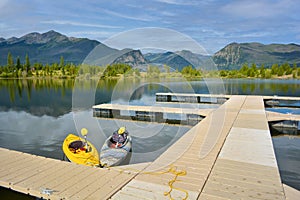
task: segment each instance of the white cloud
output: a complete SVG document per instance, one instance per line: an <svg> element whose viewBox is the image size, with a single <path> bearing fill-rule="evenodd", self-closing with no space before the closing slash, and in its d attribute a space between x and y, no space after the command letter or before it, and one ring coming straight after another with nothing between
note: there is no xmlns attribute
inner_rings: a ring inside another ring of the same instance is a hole
<svg viewBox="0 0 300 200"><path fill-rule="evenodd" d="M280 14L289 15L289 10L291 9L295 6L292 1L288 0L275 1L273 0L251 1L253 0L245 0L241 1L238 1L231 3L225 5L225 6L221 7L221 11L231 15L235 15L241 17L250 18L271 17L280 17Z"/></svg>
<svg viewBox="0 0 300 200"><path fill-rule="evenodd" d="M99 41L101 42L106 39L112 36L113 35L114 35L118 32L108 31L75 31L73 32L69 32L68 35L75 37L86 37L90 39L100 40Z"/></svg>
<svg viewBox="0 0 300 200"><path fill-rule="evenodd" d="M48 21L41 21L41 23L48 24L66 25L79 26L86 27L103 28L123 28L120 26L113 26L109 25L97 24L83 23L70 21L64 20L52 20Z"/></svg>
<svg viewBox="0 0 300 200"><path fill-rule="evenodd" d="M134 16L122 14L119 12L115 12L110 10L104 9L103 8L103 12L104 12L111 15L122 18L134 20L141 21L145 21L147 22L155 20L155 17L148 15L136 15Z"/></svg>
<svg viewBox="0 0 300 200"><path fill-rule="evenodd" d="M273 33L267 32L250 32L252 33L247 33L236 35L235 34L234 38L242 37L241 38L245 37L243 38L257 38L267 36L269 36Z"/></svg>
<svg viewBox="0 0 300 200"><path fill-rule="evenodd" d="M197 1L193 1L181 0L157 0L155 1L168 4L175 5L196 5L197 3ZM199 1L198 2L199 4Z"/></svg>

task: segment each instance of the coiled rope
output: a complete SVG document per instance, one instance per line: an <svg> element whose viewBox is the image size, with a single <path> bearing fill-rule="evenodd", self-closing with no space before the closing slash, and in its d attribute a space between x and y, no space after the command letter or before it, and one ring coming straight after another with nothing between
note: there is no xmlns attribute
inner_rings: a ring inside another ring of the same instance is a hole
<svg viewBox="0 0 300 200"><path fill-rule="evenodd" d="M182 188L174 187L173 184L177 181L181 181L177 179L180 176L184 176L187 174L186 170L177 170L177 167L172 165L169 166L169 169L165 170L167 171L150 172L146 172L132 168L127 168L121 169L111 168L105 164L101 166L111 169L116 170L122 173L126 171L133 171L140 174L158 175L167 174L169 173L175 175L173 179L172 179L168 182L169 190L169 191L164 192L164 196L168 196L170 200L175 200L172 196L172 191L175 190L185 193L185 197L181 199L184 200L186 200L188 197L189 196L187 190L186 190Z"/></svg>

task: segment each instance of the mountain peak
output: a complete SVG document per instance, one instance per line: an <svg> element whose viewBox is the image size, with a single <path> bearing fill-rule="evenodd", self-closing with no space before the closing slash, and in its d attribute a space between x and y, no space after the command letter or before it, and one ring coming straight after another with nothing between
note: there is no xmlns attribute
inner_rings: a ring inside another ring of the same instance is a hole
<svg viewBox="0 0 300 200"><path fill-rule="evenodd" d="M147 63L143 55L140 50L136 50L124 49L120 51L122 52L124 51L125 53L113 61L113 63L122 63L127 64L134 67L137 66L142 65Z"/></svg>
<svg viewBox="0 0 300 200"><path fill-rule="evenodd" d="M58 62L61 56L63 56L66 62L71 62L76 64L81 63L90 51L95 47L100 44L98 41L86 39L78 38L70 38L64 35L53 30L44 33L40 33L36 32L29 33L19 38L14 37L7 39L0 39L0 53L0 65L6 63L7 55L10 51L14 57L24 58L26 54L30 57L31 62L50 63Z"/></svg>
<svg viewBox="0 0 300 200"><path fill-rule="evenodd" d="M66 38L68 37L60 33L53 30L51 30L42 34L43 37L53 38L60 37L66 37Z"/></svg>
<svg viewBox="0 0 300 200"><path fill-rule="evenodd" d="M256 42L252 42L248 43L232 43L228 45L213 55L213 59L219 68L224 69L238 69L245 63L256 63L258 66L263 64L268 67L275 63L280 64L287 62L291 64L294 63L300 63L299 55L300 53L300 46L292 44L264 44Z"/></svg>

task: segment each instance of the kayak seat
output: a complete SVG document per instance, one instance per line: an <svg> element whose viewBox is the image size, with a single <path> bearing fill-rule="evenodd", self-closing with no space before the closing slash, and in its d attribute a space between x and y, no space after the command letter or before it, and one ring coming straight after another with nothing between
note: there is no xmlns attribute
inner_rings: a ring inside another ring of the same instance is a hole
<svg viewBox="0 0 300 200"><path fill-rule="evenodd" d="M74 149L75 151L83 147L84 147L84 142L83 142L79 140L77 141L75 141L69 144L69 149Z"/></svg>
<svg viewBox="0 0 300 200"><path fill-rule="evenodd" d="M111 136L110 141L112 143L117 143L115 142L114 142L113 138Z"/></svg>

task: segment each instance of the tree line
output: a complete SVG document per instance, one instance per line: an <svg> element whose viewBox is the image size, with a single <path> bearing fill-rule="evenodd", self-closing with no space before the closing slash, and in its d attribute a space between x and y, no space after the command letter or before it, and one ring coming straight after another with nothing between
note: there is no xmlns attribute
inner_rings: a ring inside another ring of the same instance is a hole
<svg viewBox="0 0 300 200"><path fill-rule="evenodd" d="M295 62L293 65L287 64L289 63L284 63L280 65L278 64L273 64L270 68L266 68L263 63L259 68L254 62L250 66L246 63L242 65L242 67L238 70L222 70L218 73L221 77L236 78L260 78L264 79L275 78L285 77L290 78L299 78L300 76L300 69Z"/></svg>
<svg viewBox="0 0 300 200"><path fill-rule="evenodd" d="M47 64L37 63L31 64L28 54L25 57L23 64L18 56L15 63L12 54L9 52L7 56L7 64L4 66L0 66L0 78L15 78L38 77L72 78L79 76L84 76L87 78L98 76L102 78L118 77L122 75L129 77L140 77L141 73L139 69L133 68L127 64L118 63L105 66L92 66L83 64L77 65L70 63L65 63L63 56L60 57L60 62L58 63ZM183 76L189 78L216 77L231 78L260 78L264 79L285 77L288 78L300 78L300 67L295 63L291 65L287 63L280 64L274 64L270 67L266 68L263 63L259 68L255 63L249 64L246 63L238 70L203 71L199 69L196 69L191 65L183 67L181 71L170 72L171 68L165 64L161 70L158 66L149 65L144 73L144 77L157 78L164 76ZM162 72L164 72L162 76Z"/></svg>
<svg viewBox="0 0 300 200"><path fill-rule="evenodd" d="M132 69L132 67L126 64L112 64L104 67L102 66L92 66L84 64L76 65L72 63L65 63L63 55L60 58L60 62L58 63L47 64L37 63L31 64L30 60L28 55L25 56L25 61L22 63L20 58L18 56L15 63L12 54L9 52L7 56L7 64L4 66L0 66L0 78L16 78L39 77L43 77L66 78L74 78L77 76L85 76L85 78L89 78L94 76L107 77L115 77L121 74L125 74L128 76L132 75L139 76L140 74L138 69Z"/></svg>
<svg viewBox="0 0 300 200"><path fill-rule="evenodd" d="M61 55L60 61L59 63L45 64L39 63L37 62L33 64L31 64L30 60L28 55L26 54L24 63L22 63L20 57L17 57L16 61L15 63L12 54L9 52L7 56L7 64L4 66L0 66L0 77L5 78L15 78L38 77L60 77L58 78L74 77L77 75L78 71L78 66L74 65L73 63L69 63L65 64L64 59Z"/></svg>

